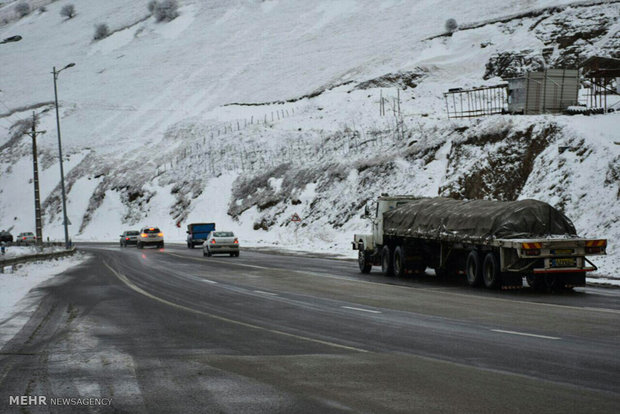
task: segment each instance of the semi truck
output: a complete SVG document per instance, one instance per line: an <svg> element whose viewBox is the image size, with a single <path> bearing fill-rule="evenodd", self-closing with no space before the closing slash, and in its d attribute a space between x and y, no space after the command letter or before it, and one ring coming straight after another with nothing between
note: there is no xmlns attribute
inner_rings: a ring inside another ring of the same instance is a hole
<svg viewBox="0 0 620 414"><path fill-rule="evenodd" d="M215 231L216 226L215 223L192 223L187 225L187 248L193 249L197 245L201 245L208 237L210 232Z"/></svg>
<svg viewBox="0 0 620 414"><path fill-rule="evenodd" d="M353 249L358 251L358 263L361 273L369 273L373 266L380 266L383 273L401 277L407 274L424 273L428 266L440 277L464 277L470 286L485 286L490 289L517 289L523 287L523 276L532 288L543 290L561 290L586 285L586 272L598 269L586 256L606 254L607 240L578 237L574 226L570 219L549 204L535 200L505 201L477 200L457 200L439 197L423 198L412 196L391 196L384 194L376 200L375 212L372 218L367 204L364 217L372 219L372 234L354 234Z"/></svg>

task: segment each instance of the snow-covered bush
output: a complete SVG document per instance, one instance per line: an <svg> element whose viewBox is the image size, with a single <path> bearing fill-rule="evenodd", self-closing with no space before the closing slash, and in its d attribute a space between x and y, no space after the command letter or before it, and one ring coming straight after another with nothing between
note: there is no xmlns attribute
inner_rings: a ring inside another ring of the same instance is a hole
<svg viewBox="0 0 620 414"><path fill-rule="evenodd" d="M15 10L18 15L20 18L25 16L29 14L31 10L29 4L28 4L24 2L20 3L15 6Z"/></svg>
<svg viewBox="0 0 620 414"><path fill-rule="evenodd" d="M451 18L445 21L445 30L450 33L453 33L458 27L458 25L455 19Z"/></svg>
<svg viewBox="0 0 620 414"><path fill-rule="evenodd" d="M96 25L93 39L96 40L100 40L105 38L110 35L109 34L109 28L107 24L103 23Z"/></svg>
<svg viewBox="0 0 620 414"><path fill-rule="evenodd" d="M175 0L160 0L162 1L151 0L147 6L149 11L154 15L157 22L166 21L170 21L174 19L179 16L178 9L178 2Z"/></svg>
<svg viewBox="0 0 620 414"><path fill-rule="evenodd" d="M60 11L60 15L63 17L68 17L66 18L70 19L75 16L76 12L75 13L75 8L73 4L68 4L64 6L63 6Z"/></svg>

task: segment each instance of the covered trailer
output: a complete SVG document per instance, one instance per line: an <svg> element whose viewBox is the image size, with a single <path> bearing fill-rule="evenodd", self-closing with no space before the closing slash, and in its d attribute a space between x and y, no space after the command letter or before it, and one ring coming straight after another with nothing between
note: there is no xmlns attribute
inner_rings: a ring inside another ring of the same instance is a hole
<svg viewBox="0 0 620 414"><path fill-rule="evenodd" d="M423 270L430 266L441 276L465 274L470 285L484 285L490 288L510 288L521 287L523 275L532 287L567 288L585 284L585 272L597 269L585 255L605 254L606 240L592 240L579 237L571 220L549 204L535 200L510 201L471 200L466 201L443 198L415 198L405 197L382 197L378 200L372 235L355 235L354 249L360 250L360 269L368 272L373 265L381 265L383 272L400 275Z"/></svg>

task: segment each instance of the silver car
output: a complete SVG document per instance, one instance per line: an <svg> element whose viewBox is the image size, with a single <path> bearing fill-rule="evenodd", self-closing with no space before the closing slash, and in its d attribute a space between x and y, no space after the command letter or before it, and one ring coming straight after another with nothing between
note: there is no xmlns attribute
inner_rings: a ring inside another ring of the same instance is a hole
<svg viewBox="0 0 620 414"><path fill-rule="evenodd" d="M202 245L203 252L203 256L211 256L214 254L228 254L232 257L239 257L239 243L238 239L233 232L227 231L212 231Z"/></svg>

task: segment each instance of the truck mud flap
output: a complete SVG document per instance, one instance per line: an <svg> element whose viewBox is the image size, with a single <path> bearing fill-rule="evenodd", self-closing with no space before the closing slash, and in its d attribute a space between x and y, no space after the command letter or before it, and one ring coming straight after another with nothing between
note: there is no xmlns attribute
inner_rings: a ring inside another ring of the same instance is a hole
<svg viewBox="0 0 620 414"><path fill-rule="evenodd" d="M523 288L523 278L521 274L517 273L503 273L502 276L501 290L514 290Z"/></svg>

